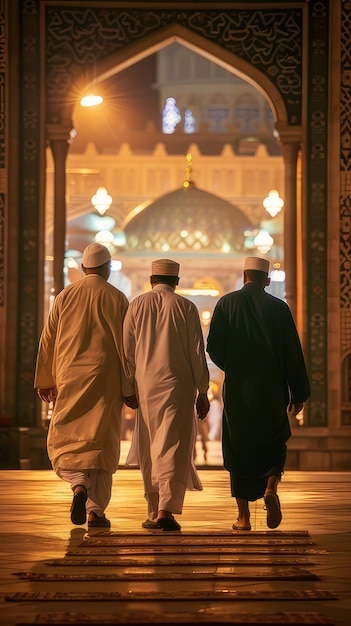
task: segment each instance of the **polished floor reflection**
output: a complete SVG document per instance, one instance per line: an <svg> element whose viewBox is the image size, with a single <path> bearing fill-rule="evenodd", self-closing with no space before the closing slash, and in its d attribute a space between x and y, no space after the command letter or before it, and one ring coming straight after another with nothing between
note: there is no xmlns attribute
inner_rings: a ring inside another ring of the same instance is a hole
<svg viewBox="0 0 351 626"><path fill-rule="evenodd" d="M263 500L251 506L252 531L242 534L231 530L236 517L236 506L230 496L228 476L224 470L200 470L204 491L187 493L183 515L177 517L182 526L182 533L147 532L140 527L147 515L139 470L121 468L114 477L113 497L106 514L112 521L111 532L100 534L95 531L87 535L87 527L72 527L69 513L71 497L69 488L50 471L0 471L1 521L0 624L7 626L22 624L107 624L192 623L331 624L338 626L351 626L351 473L322 473L286 472L279 488L284 518L277 532L267 530Z"/></svg>

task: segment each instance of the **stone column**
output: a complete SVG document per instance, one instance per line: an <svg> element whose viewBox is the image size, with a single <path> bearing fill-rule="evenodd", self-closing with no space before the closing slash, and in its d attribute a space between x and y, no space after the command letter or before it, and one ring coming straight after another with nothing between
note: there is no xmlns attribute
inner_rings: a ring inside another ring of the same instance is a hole
<svg viewBox="0 0 351 626"><path fill-rule="evenodd" d="M66 235L66 160L69 148L70 132L66 127L55 127L55 125L50 125L48 129L49 139L49 144L53 155L54 163L54 206L53 229L53 249L54 261L53 265L54 287L54 294L55 296L64 288L64 275L63 271L64 267L65 243Z"/></svg>
<svg viewBox="0 0 351 626"><path fill-rule="evenodd" d="M298 152L300 147L299 143L282 143L282 153L285 171L284 190L284 261L286 277L286 299L295 318L297 311L297 239L298 235L297 224L297 162Z"/></svg>
<svg viewBox="0 0 351 626"><path fill-rule="evenodd" d="M279 136L279 142L281 147L284 165L284 266L286 277L286 299L296 320L297 310L297 295L298 291L297 276L297 267L298 255L297 238L302 234L298 232L297 209L297 170L298 154L301 147L302 137L302 127L298 126L289 126L286 121L281 121L276 124L276 129Z"/></svg>

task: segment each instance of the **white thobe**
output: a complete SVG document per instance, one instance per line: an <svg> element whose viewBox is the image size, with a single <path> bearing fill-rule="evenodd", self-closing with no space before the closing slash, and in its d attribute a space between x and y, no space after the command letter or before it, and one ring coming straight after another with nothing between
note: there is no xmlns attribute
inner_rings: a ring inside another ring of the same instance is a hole
<svg viewBox="0 0 351 626"><path fill-rule="evenodd" d="M130 452L126 464L139 464L143 475L145 495L149 505L149 519L156 519L158 510L162 509L181 514L186 488L201 490L202 486L194 464L194 454L197 431L194 404L197 392L206 393L209 385L209 376L199 315L196 306L190 301L174 292L172 288L164 284L157 284L151 291L136 298L130 304L124 322L124 350L131 369L139 404L136 416L136 423Z"/></svg>
<svg viewBox="0 0 351 626"><path fill-rule="evenodd" d="M125 366L122 341L122 323L129 304L125 295L96 274L91 274L70 285L57 295L41 336L38 353L34 386L38 388L57 387L57 396L49 429L47 443L49 457L55 471L60 470L102 469L113 474L117 469L120 452L121 413L125 388Z"/></svg>

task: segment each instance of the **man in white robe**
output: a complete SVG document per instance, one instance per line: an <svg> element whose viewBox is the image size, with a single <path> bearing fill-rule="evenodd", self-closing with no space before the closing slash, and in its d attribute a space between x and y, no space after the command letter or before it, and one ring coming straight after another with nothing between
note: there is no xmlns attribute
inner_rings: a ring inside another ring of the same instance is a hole
<svg viewBox="0 0 351 626"><path fill-rule="evenodd" d="M38 352L34 385L40 398L46 402L54 401L54 408L47 439L48 454L54 470L64 480L70 483L73 493L71 520L75 525L85 524L88 513L88 526L109 527L110 523L104 513L111 497L112 475L117 469L120 452L121 413L126 382L123 349L122 325L128 306L128 301L125 295L107 282L110 272L111 256L107 248L94 242L83 251L82 268L86 276L68 286L58 294L41 335Z"/></svg>
<svg viewBox="0 0 351 626"><path fill-rule="evenodd" d="M206 417L209 407L207 392L209 384L209 373L205 356L203 336L197 307L190 301L174 292L179 280L179 264L166 258L152 262L151 291L135 298L130 304L124 323L124 349L136 386L130 389L128 395L136 394L139 406L136 417L136 425L127 464L139 464L142 472L145 494L148 505L148 519L142 524L144 528L161 528L165 530L181 530L172 513L181 514L186 489L201 490L202 486L194 464L194 453L197 430L194 403L200 420Z"/></svg>

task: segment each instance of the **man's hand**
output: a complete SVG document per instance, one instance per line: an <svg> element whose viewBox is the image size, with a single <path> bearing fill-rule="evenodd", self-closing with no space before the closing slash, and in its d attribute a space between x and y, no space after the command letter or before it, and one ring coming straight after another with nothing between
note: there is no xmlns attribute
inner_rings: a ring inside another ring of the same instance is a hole
<svg viewBox="0 0 351 626"><path fill-rule="evenodd" d="M208 399L207 393L199 393L196 402L196 408L197 414L199 419L202 420L206 417L210 407L210 403Z"/></svg>
<svg viewBox="0 0 351 626"><path fill-rule="evenodd" d="M49 403L55 400L57 396L57 391L56 387L51 387L49 388L39 388L37 389L37 393L40 399L45 402Z"/></svg>
<svg viewBox="0 0 351 626"><path fill-rule="evenodd" d="M292 417L294 417L299 414L302 410L304 406L304 403L300 402L302 403L290 404L289 407L289 415Z"/></svg>
<svg viewBox="0 0 351 626"><path fill-rule="evenodd" d="M136 395L132 395L132 396L125 397L123 398L124 402L129 408L133 409L137 409L139 405L138 406L138 401Z"/></svg>

